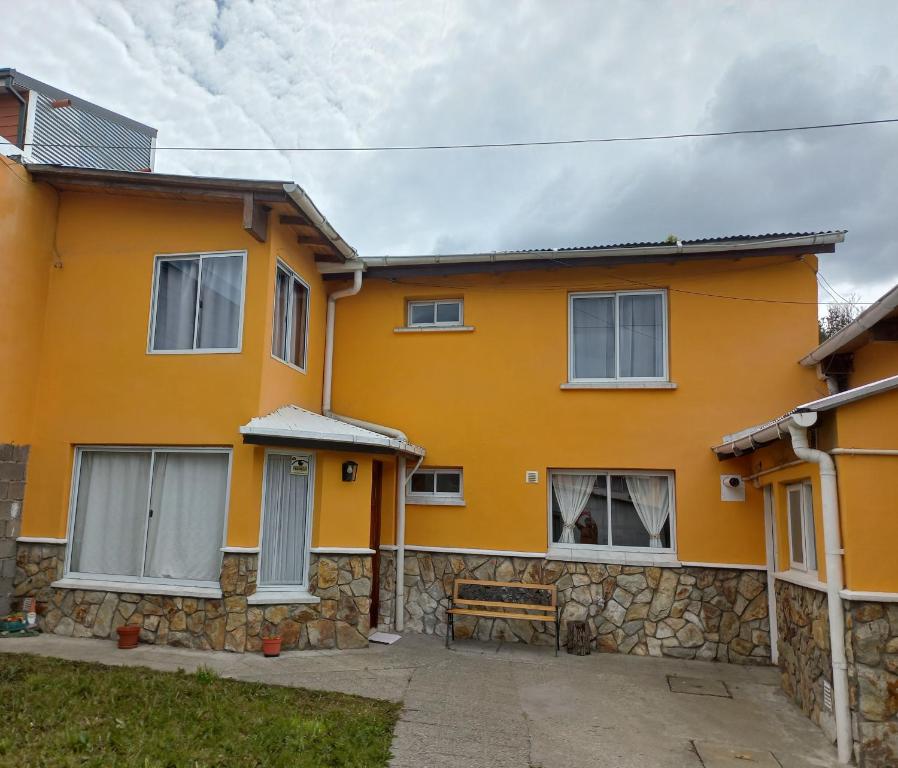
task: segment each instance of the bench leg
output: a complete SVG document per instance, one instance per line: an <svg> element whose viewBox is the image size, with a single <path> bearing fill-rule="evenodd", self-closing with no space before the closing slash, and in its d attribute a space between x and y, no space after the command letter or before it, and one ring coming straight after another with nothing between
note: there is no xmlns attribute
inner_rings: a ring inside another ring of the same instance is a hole
<svg viewBox="0 0 898 768"><path fill-rule="evenodd" d="M450 644L450 638L454 643L454 619L453 614L447 612L447 627L445 647L449 650ZM452 607L450 602L450 608Z"/></svg>
<svg viewBox="0 0 898 768"><path fill-rule="evenodd" d="M556 609L556 619L555 624L556 628L555 649L555 656L557 657L559 653L560 647L560 612Z"/></svg>

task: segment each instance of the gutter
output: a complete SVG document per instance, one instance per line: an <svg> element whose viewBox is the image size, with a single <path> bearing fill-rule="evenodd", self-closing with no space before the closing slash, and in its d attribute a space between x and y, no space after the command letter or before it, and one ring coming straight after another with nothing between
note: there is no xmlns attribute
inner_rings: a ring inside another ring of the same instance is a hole
<svg viewBox="0 0 898 768"><path fill-rule="evenodd" d="M334 246L344 259L352 261L358 260L358 253L340 235L320 211L305 191L298 185L292 182L283 184L284 191L302 212L312 223ZM350 269L355 272L357 268L353 265Z"/></svg>
<svg viewBox="0 0 898 768"><path fill-rule="evenodd" d="M668 244L567 249L532 250L461 254L398 256L378 256L364 257L363 261L367 267L442 265L478 263L491 263L556 259L573 260L589 258L662 255L678 256L694 254L747 251L767 247L803 247L812 248L823 245L833 245L844 241L844 231L794 237L716 242L694 242L682 241L675 244ZM336 267L329 271L341 271Z"/></svg>
<svg viewBox="0 0 898 768"><path fill-rule="evenodd" d="M844 551L841 540L836 470L832 457L827 452L809 448L807 429L817 422L817 413L798 413L792 417L788 427L794 452L800 459L818 465L820 478L825 551L827 605L828 611L834 700L833 707L836 724L836 737L839 763L848 764L851 760L853 750L846 655L845 650L845 620L841 592L844 587L843 564Z"/></svg>
<svg viewBox="0 0 898 768"><path fill-rule="evenodd" d="M898 307L898 286L896 286L860 314L855 320L823 343L799 361L801 365L808 367L818 364L828 357L841 351L841 349L856 339L890 314Z"/></svg>

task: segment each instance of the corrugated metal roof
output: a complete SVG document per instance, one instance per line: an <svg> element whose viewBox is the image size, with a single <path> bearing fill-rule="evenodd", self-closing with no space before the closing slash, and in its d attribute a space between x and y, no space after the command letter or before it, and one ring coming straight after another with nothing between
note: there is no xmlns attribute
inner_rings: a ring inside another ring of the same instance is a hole
<svg viewBox="0 0 898 768"><path fill-rule="evenodd" d="M292 405L286 405L265 416L255 417L247 424L240 427L240 433L245 436L305 442L348 444L361 450L374 449L398 452L422 457L426 452L419 446L393 438Z"/></svg>

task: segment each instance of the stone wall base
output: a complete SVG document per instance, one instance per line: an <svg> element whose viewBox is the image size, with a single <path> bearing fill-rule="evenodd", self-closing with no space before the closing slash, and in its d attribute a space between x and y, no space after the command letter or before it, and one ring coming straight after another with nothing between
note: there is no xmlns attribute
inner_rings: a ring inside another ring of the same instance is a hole
<svg viewBox="0 0 898 768"><path fill-rule="evenodd" d="M846 633L846 650L855 758L862 768L894 768L898 763L898 603L844 602ZM827 595L821 591L777 580L776 591L780 661L783 690L812 721L818 724L831 741L835 741L835 716L824 703L823 683L833 684Z"/></svg>
<svg viewBox="0 0 898 768"><path fill-rule="evenodd" d="M126 624L139 624L141 642L198 649L240 652L261 650L261 638L268 633L280 633L284 650L366 648L368 643L371 578L371 558L367 556L315 556L310 561L310 592L322 600L316 605L293 604L249 605L247 598L256 592L257 554L224 554L220 583L223 595L220 599L149 595L141 593L136 583L134 593L53 588L50 584L62 576L65 552L64 545L20 544L18 549L15 594L20 597L35 596L45 607L39 623L43 631L66 636L116 638L116 628Z"/></svg>
<svg viewBox="0 0 898 768"><path fill-rule="evenodd" d="M556 584L562 613L562 643L566 638L566 621L586 620L599 651L752 664L770 664L768 607L765 572L693 567L667 568L564 562L541 559L406 551L405 570L406 588L404 614L406 630L445 636L448 601L456 578L464 578ZM554 626L548 623L466 617L459 617L455 623L456 638L497 639L547 645L554 644ZM393 584L382 581L380 625L388 626L392 620ZM390 573L393 553L384 553L382 573Z"/></svg>
<svg viewBox="0 0 898 768"><path fill-rule="evenodd" d="M29 447L11 444L0 444L0 615L6 615L11 608L10 601L13 591L16 566L16 539L19 535L21 520L21 509L24 496L27 464Z"/></svg>

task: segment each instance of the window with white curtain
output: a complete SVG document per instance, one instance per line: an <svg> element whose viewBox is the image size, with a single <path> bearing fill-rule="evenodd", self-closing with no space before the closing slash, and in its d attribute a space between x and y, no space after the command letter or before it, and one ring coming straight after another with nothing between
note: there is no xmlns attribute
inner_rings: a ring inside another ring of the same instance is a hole
<svg viewBox="0 0 898 768"><path fill-rule="evenodd" d="M276 273L272 343L272 356L304 371L306 364L309 288L296 274L282 263L278 263Z"/></svg>
<svg viewBox="0 0 898 768"><path fill-rule="evenodd" d="M218 586L227 504L230 452L210 449L79 448L76 457L76 482L72 508L68 573L72 576L155 583L171 583Z"/></svg>
<svg viewBox="0 0 898 768"><path fill-rule="evenodd" d="M812 487L810 482L806 481L786 486L790 559L790 568L814 573L818 570Z"/></svg>
<svg viewBox="0 0 898 768"><path fill-rule="evenodd" d="M181 352L216 352L239 351L241 343L245 274L245 252L227 252L157 257L155 266L150 348L152 352L174 353Z"/></svg>
<svg viewBox="0 0 898 768"><path fill-rule="evenodd" d="M569 381L593 382L625 380L661 381L667 380L667 324L666 295L664 291L634 291L610 293L574 293L569 295Z"/></svg>
<svg viewBox="0 0 898 768"><path fill-rule="evenodd" d="M551 543L566 546L622 550L672 551L674 546L674 479L671 472L606 472L586 470L550 471L551 502Z"/></svg>

